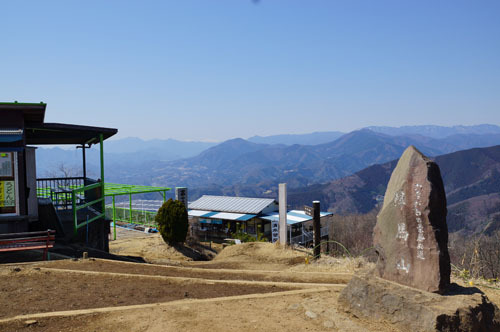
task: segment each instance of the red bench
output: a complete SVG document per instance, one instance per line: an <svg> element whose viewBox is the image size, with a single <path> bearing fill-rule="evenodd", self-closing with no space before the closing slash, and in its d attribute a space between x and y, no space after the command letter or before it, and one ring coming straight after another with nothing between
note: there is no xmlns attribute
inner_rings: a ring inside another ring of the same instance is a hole
<svg viewBox="0 0 500 332"><path fill-rule="evenodd" d="M55 230L50 230L45 231L32 232L16 233L12 233L0 234L0 252L14 251L29 250L40 249L44 249L43 259L47 261L48 255L48 249L54 247L55 237Z"/></svg>

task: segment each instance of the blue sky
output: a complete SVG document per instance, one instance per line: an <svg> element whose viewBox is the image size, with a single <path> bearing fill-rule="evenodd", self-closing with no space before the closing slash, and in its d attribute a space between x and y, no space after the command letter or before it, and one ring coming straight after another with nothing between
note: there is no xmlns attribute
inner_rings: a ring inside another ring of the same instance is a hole
<svg viewBox="0 0 500 332"><path fill-rule="evenodd" d="M256 3L250 0L104 1L20 1L1 1L0 101L47 102L46 121L84 124L119 128L119 137L163 138L218 141L236 137L335 130L348 131L371 125L395 126L425 124L445 125L490 123L500 125L500 1L406 1L262 0Z"/></svg>

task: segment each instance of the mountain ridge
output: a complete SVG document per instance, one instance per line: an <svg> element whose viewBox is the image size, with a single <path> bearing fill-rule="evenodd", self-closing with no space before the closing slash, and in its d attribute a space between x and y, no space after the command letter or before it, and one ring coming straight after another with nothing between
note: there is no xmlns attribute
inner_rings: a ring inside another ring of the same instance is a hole
<svg viewBox="0 0 500 332"><path fill-rule="evenodd" d="M467 148L472 144L500 143L500 135L490 135L485 139L468 140L466 134L459 135L461 145L447 139L435 139L418 136L391 136L363 129L346 134L332 142L315 145L271 145L254 143L241 139L235 139L224 142L203 152L197 156L180 160L158 163L152 178L157 177L161 173L173 182L184 181L181 185L191 187L206 187L212 184L227 186L238 184L259 186L265 183L272 187L281 182L288 182L290 187L294 187L326 182L346 176L373 164L382 163L398 158L407 146L414 145L426 155L433 156Z"/></svg>
<svg viewBox="0 0 500 332"><path fill-rule="evenodd" d="M379 164L398 158L408 145L414 145L427 155L434 156L473 147L500 144L500 134L479 135L475 134L457 134L450 138L438 139L418 135L402 136L393 136L362 129L344 135L331 142L313 145L260 144L237 138L214 145L193 156L187 147L184 152L187 157L170 161L161 150L153 147L146 147L139 152L133 142L140 143L140 140L131 139L130 150L137 151L127 154L114 152L120 150L105 144L106 181L159 186L186 186L194 189L209 188L220 188L233 186L257 196L274 189L279 182L288 182L290 188L302 187L318 183L324 183L347 176L374 164ZM58 157L40 148L36 154L40 169L53 169ZM98 174L99 156L98 149L87 150L88 172ZM77 169L81 167L81 155L74 151L52 150L67 157L58 160L73 160L73 165L66 165ZM256 189L250 190L253 185Z"/></svg>
<svg viewBox="0 0 500 332"><path fill-rule="evenodd" d="M500 220L500 144L492 147L468 149L438 156L433 158L440 168L447 196L449 223L450 231L462 230L473 232L481 232L488 222ZM289 203L293 208L309 203L310 198L320 199L323 208L338 214L360 214L367 213L381 203L390 176L397 163L397 159L389 162L368 167L347 177L324 184L301 188L290 189L288 195ZM474 217L476 211L480 211L481 216L487 217L484 221ZM490 196L489 207L484 207L481 202L488 202L483 198Z"/></svg>
<svg viewBox="0 0 500 332"><path fill-rule="evenodd" d="M477 125L466 126L462 125L448 126L426 125L406 126L397 127L381 126L370 126L365 128L377 132L378 132L393 136L416 134L433 138L445 138L453 135L460 134L500 134L500 127L492 124L481 124Z"/></svg>

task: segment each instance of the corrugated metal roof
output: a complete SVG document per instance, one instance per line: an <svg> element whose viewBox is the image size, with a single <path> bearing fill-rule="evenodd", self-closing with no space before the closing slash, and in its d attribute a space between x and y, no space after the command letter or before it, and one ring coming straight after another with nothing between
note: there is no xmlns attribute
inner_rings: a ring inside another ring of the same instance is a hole
<svg viewBox="0 0 500 332"><path fill-rule="evenodd" d="M227 212L247 214L258 214L275 201L274 199L260 198L235 197L223 196L215 196L205 195L197 200L189 204L189 209L211 211Z"/></svg>
<svg viewBox="0 0 500 332"><path fill-rule="evenodd" d="M19 141L23 139L23 129L10 129L0 128L0 142L14 142Z"/></svg>
<svg viewBox="0 0 500 332"><path fill-rule="evenodd" d="M243 214L239 213L219 212L215 212L196 210L189 210L188 213L189 216L194 216L203 218L220 219L227 220L246 221L256 216L255 214Z"/></svg>
<svg viewBox="0 0 500 332"><path fill-rule="evenodd" d="M23 133L23 129L19 129L5 128L0 128L0 135L22 135Z"/></svg>
<svg viewBox="0 0 500 332"><path fill-rule="evenodd" d="M301 210L289 210L291 211L287 211L287 223L288 225L292 225L297 223L301 223L307 221L312 220L313 218L305 213L305 211ZM259 217L263 219L270 221L279 221L279 212L275 212L277 213L273 213L262 216ZM320 217L322 217L332 215L332 213L328 212L320 212Z"/></svg>

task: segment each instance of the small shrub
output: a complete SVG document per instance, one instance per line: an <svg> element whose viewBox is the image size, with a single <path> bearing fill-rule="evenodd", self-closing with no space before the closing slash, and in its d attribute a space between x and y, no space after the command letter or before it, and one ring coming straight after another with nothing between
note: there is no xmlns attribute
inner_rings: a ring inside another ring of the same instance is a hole
<svg viewBox="0 0 500 332"><path fill-rule="evenodd" d="M258 234L257 237L254 236L246 233L242 231L237 231L236 233L232 233L231 236L234 239L239 239L242 243L251 242L268 242L267 238L263 237L262 234Z"/></svg>
<svg viewBox="0 0 500 332"><path fill-rule="evenodd" d="M253 236L249 234L239 231L230 235L234 239L239 239L242 243L249 242L256 242L256 238Z"/></svg>
<svg viewBox="0 0 500 332"><path fill-rule="evenodd" d="M236 223L236 232L231 234L232 239L239 239L242 243L251 242L267 242L267 238L263 237L263 235L260 231L260 227L258 227L257 232L257 237L251 235L243 231L242 227L241 229L239 223Z"/></svg>
<svg viewBox="0 0 500 332"><path fill-rule="evenodd" d="M188 230L188 214L185 205L179 201L170 199L162 205L156 214L155 221L158 226L158 229L165 242L169 244L181 243L185 241Z"/></svg>

